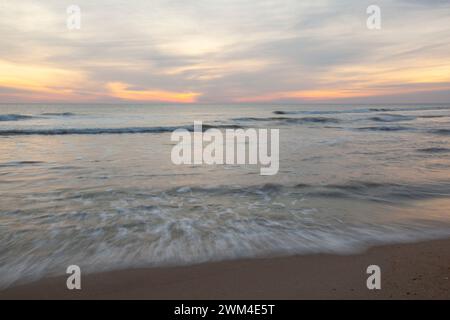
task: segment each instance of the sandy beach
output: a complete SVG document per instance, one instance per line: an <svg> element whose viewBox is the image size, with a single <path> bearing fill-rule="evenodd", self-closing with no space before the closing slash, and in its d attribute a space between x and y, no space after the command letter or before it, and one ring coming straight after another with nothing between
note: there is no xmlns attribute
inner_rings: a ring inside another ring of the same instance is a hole
<svg viewBox="0 0 450 320"><path fill-rule="evenodd" d="M78 291L68 291L65 285L66 277L48 278L29 284L9 288L0 292L0 299L450 299L450 239L409 244L391 245L372 248L361 254L344 256L332 255L313 255L217 262L190 266L125 270L86 275L82 276L82 289ZM380 265L382 274L381 280L382 286L381 290L368 290L366 286L366 267L373 264Z"/></svg>
<svg viewBox="0 0 450 320"><path fill-rule="evenodd" d="M450 63L450 1L397 0L369 3L353 0L343 1L180 1L62 1L2 0L0 14L0 259L0 300L146 300L143 305L181 304L185 301L224 300L288 301L297 315L305 314L297 300L450 300ZM200 315L180 307L163 310L165 315ZM258 315L253 306L228 313ZM314 308L314 316L327 309L335 314L335 308Z"/></svg>

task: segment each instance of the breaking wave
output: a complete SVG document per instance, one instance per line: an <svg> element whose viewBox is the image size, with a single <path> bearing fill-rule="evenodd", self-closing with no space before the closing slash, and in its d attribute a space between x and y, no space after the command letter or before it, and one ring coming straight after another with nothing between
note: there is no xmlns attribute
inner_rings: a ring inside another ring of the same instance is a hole
<svg viewBox="0 0 450 320"><path fill-rule="evenodd" d="M415 130L415 129L411 127L397 126L372 126L370 127L363 127L357 128L357 130L364 131L384 131L388 132L393 131L400 131Z"/></svg>
<svg viewBox="0 0 450 320"><path fill-rule="evenodd" d="M178 129L184 129L190 131L194 131L194 125L188 126L170 126L164 127L160 126L156 127L133 127L111 128L62 128L40 129L18 129L0 130L0 136L9 136L32 135L89 135L112 134L133 134L156 133L172 132ZM242 128L242 126L230 125L205 125L201 126L203 131L214 128L221 129L233 129Z"/></svg>
<svg viewBox="0 0 450 320"><path fill-rule="evenodd" d="M304 184L302 183L294 185L268 184L258 185L243 187L239 186L203 187L178 187L164 192L170 195L183 194L193 195L196 194L208 194L217 196L230 194L243 195L279 195L294 194L298 192L308 196L338 198L357 198L370 201L384 202L401 201L402 199L415 200L450 196L450 181L443 181L439 183L419 184L414 185L397 183L381 183L366 181L351 181L341 184L330 184L324 185Z"/></svg>
<svg viewBox="0 0 450 320"><path fill-rule="evenodd" d="M435 147L430 147L432 148L428 148L418 149L419 152L428 153L446 153L450 152L450 150L449 148Z"/></svg>
<svg viewBox="0 0 450 320"><path fill-rule="evenodd" d="M412 116L399 115L395 114L380 114L382 115L371 117L370 116L369 120L377 122L391 122L408 121L416 119L416 117Z"/></svg>
<svg viewBox="0 0 450 320"><path fill-rule="evenodd" d="M450 129L432 129L434 130L430 130L430 133L441 135L450 136Z"/></svg>
<svg viewBox="0 0 450 320"><path fill-rule="evenodd" d="M403 108L386 107L378 108L364 108L358 109L336 110L312 110L314 111L306 110L287 110L289 111L279 110L273 111L274 114L281 115L305 114L318 115L323 114L321 115L332 114L346 114L359 113L382 112L407 111L421 111L442 110L446 110L450 109L450 106L425 106L417 108L419 107L411 108L413 107Z"/></svg>
<svg viewBox="0 0 450 320"><path fill-rule="evenodd" d="M268 121L276 122L284 124L297 124L318 123L339 123L340 121L339 119L326 117L304 117L300 118L282 117L254 118L256 117L244 117L238 118L231 119L235 121L254 122L270 122Z"/></svg>
<svg viewBox="0 0 450 320"><path fill-rule="evenodd" d="M0 121L16 121L32 119L33 118L32 116L17 114L3 114L5 115L0 115Z"/></svg>
<svg viewBox="0 0 450 320"><path fill-rule="evenodd" d="M0 286L7 286L18 281L30 281L46 275L60 274L62 270L75 261L84 270L89 272L128 267L178 265L237 258L273 255L319 253L355 253L371 245L436 238L450 235L450 225L443 223L432 223L424 219L414 218L406 223L401 222L381 223L371 220L369 216L347 216L338 213L335 206L330 212L316 205L334 198L350 197L372 201L449 196L450 183L446 182L423 185L412 185L352 181L347 183L332 185L317 185L301 184L289 186L274 184L247 186L221 186L213 188L182 186L167 190L154 190L129 188L81 192L62 190L45 196L58 202L79 199L86 203L81 210L63 210L54 215L45 210L2 212L8 221L15 221L2 234L2 245L6 248L0 269ZM303 202L303 200L321 196L320 202ZM99 208L98 203L110 204L105 208Z"/></svg>
<svg viewBox="0 0 450 320"><path fill-rule="evenodd" d="M42 115L47 116L65 117L76 116L76 114L69 112L64 112L60 113L42 113Z"/></svg>

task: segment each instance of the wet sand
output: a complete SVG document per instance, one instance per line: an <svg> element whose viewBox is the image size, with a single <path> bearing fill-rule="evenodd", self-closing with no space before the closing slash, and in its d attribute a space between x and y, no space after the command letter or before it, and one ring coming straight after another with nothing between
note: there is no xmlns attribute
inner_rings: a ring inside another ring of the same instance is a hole
<svg viewBox="0 0 450 320"><path fill-rule="evenodd" d="M32 283L9 288L0 292L0 299L450 299L450 239L411 244L391 245L372 248L360 254L352 255L313 255L243 260L208 263L191 266L121 270L87 275L82 275L81 291L69 291L66 287L66 276L45 279ZM366 270L369 265L378 265L381 269L381 290L368 290L366 286L367 277Z"/></svg>

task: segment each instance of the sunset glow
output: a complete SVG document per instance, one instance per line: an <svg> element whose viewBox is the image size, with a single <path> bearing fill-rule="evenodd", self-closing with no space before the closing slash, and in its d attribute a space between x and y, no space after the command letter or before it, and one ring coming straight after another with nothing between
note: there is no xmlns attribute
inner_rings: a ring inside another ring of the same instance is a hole
<svg viewBox="0 0 450 320"><path fill-rule="evenodd" d="M80 30L69 30L66 26L67 15L65 4L55 1L36 2L27 0L18 3L6 0L0 15L0 30L2 45L0 49L0 102L39 102L54 101L77 102L110 102L121 101L184 103L228 103L302 101L327 102L360 101L412 102L417 101L442 102L450 98L450 46L449 11L447 5L430 5L424 1L381 1L383 23L380 30L369 30L366 26L366 5L355 6L331 3L325 0L300 2L295 0L239 3L220 0L193 4L138 1L126 5L120 2L108 3L108 10L103 10L104 2L77 1L82 13ZM425 21L428 27L409 29L421 21Z"/></svg>
<svg viewBox="0 0 450 320"><path fill-rule="evenodd" d="M181 93L164 91L146 90L133 90L129 88L126 84L118 82L114 83L109 83L107 86L110 92L111 96L122 99L126 100L145 101L168 102L186 103L190 103L195 102L200 93Z"/></svg>

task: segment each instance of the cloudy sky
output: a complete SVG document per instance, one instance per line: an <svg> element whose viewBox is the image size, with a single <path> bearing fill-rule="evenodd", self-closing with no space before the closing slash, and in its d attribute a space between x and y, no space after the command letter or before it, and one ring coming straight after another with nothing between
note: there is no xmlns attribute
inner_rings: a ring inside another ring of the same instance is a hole
<svg viewBox="0 0 450 320"><path fill-rule="evenodd" d="M0 0L0 102L135 102L218 103L345 102L450 102L450 0L341 0L337 1L317 0L311 1L289 0L126 0L41 0ZM367 7L376 3L381 9L381 30L371 30L366 27ZM67 7L74 4L81 8L81 30L67 29Z"/></svg>

